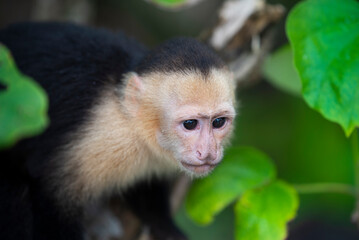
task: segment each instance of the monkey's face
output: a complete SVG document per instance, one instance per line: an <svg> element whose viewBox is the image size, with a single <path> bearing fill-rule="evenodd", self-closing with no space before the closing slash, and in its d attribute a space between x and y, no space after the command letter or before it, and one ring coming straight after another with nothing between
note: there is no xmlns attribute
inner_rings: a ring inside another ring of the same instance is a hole
<svg viewBox="0 0 359 240"><path fill-rule="evenodd" d="M199 176L208 174L212 170L219 164L223 156L223 142L229 134L232 129L232 125L234 113L229 103L222 103L215 109L203 108L202 106L194 105L186 105L175 111L172 126L173 136L171 136L176 147L172 149L175 158L178 162L181 168L188 172Z"/></svg>
<svg viewBox="0 0 359 240"><path fill-rule="evenodd" d="M182 80L172 81L169 87L172 91L168 98L167 105L163 106L164 111L162 121L161 128L158 134L158 140L161 146L171 152L173 157L180 168L191 175L200 176L206 175L218 165L222 159L223 155L223 146L231 132L235 113L233 105L234 97L234 91L228 79L229 76L215 70L206 80L202 79L198 79L198 75L190 75L182 76Z"/></svg>

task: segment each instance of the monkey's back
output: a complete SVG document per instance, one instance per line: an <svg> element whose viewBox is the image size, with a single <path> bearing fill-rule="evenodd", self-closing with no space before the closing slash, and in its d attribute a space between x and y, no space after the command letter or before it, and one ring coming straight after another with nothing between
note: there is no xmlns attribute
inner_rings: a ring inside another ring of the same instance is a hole
<svg viewBox="0 0 359 240"><path fill-rule="evenodd" d="M66 143L72 144L69 136L89 120L89 115L93 106L99 101L99 97L105 89L110 89L121 83L123 74L132 70L141 59L146 50L135 41L126 37L122 34L116 34L101 30L83 27L65 23L19 23L0 30L0 42L9 48L20 71L36 80L45 90L49 97L49 109L50 125L41 135L31 138L22 140L13 148L0 152L1 165L0 170L0 222L0 239L83 239L83 234L80 210L69 217L59 210L53 198L52 194L48 194L44 186L48 184L45 180L56 167L51 160L58 148Z"/></svg>
<svg viewBox="0 0 359 240"><path fill-rule="evenodd" d="M120 83L123 74L133 69L143 56L146 50L142 45L120 33L115 34L101 29L94 29L66 23L18 23L10 26L0 31L0 42L9 48L20 71L36 80L45 90L49 97L49 109L50 125L42 135L33 138L21 141L14 149L1 153L2 158L10 156L12 164L26 163L26 169L36 176L41 174L44 166L57 147L68 141L65 136L77 129L82 124L88 120L88 114L94 104L98 102L100 95L105 88L112 87Z"/></svg>

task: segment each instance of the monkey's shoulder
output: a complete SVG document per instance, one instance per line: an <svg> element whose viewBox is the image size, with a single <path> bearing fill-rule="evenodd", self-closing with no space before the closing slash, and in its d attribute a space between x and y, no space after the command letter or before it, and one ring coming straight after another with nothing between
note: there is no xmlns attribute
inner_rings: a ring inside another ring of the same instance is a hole
<svg viewBox="0 0 359 240"><path fill-rule="evenodd" d="M44 167L60 146L71 144L72 140L70 137L89 121L94 108L102 100L105 91L109 91L122 81L123 74L132 70L147 50L139 43L121 33L115 33L102 29L98 29L67 23L18 23L10 26L0 31L0 42L9 48L20 71L31 77L45 89L49 98L49 109L50 125L43 134L30 139L23 140L14 148L9 153L16 163L25 161L30 171L36 175L43 171Z"/></svg>

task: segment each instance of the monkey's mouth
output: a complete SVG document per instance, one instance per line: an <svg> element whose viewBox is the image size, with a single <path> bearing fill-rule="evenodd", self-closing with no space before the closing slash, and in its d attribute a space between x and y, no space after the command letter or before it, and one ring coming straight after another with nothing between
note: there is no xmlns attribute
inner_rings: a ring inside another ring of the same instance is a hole
<svg viewBox="0 0 359 240"><path fill-rule="evenodd" d="M215 168L218 164L207 164L209 163L201 164L190 164L185 162L181 162L182 166L189 170L189 171L193 172L197 174L204 174L208 173Z"/></svg>

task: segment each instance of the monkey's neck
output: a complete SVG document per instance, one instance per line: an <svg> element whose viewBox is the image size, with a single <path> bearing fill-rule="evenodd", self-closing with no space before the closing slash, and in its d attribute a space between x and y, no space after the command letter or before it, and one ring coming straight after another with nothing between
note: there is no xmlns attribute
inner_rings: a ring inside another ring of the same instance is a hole
<svg viewBox="0 0 359 240"><path fill-rule="evenodd" d="M115 189L120 190L130 185L139 180L149 178L154 175L172 174L176 169L175 165L160 155L155 139L155 133L147 129L147 132L141 132L149 122L142 120L139 125L130 122L124 114L118 104L113 98L105 99L94 109L92 121L81 130L79 135L69 150L60 157L66 161L63 166L59 171L59 177L64 175L71 176L65 180L59 193L67 198L76 197L73 201L83 202L87 199L95 199L104 193L113 191ZM132 129L135 127L139 129Z"/></svg>

